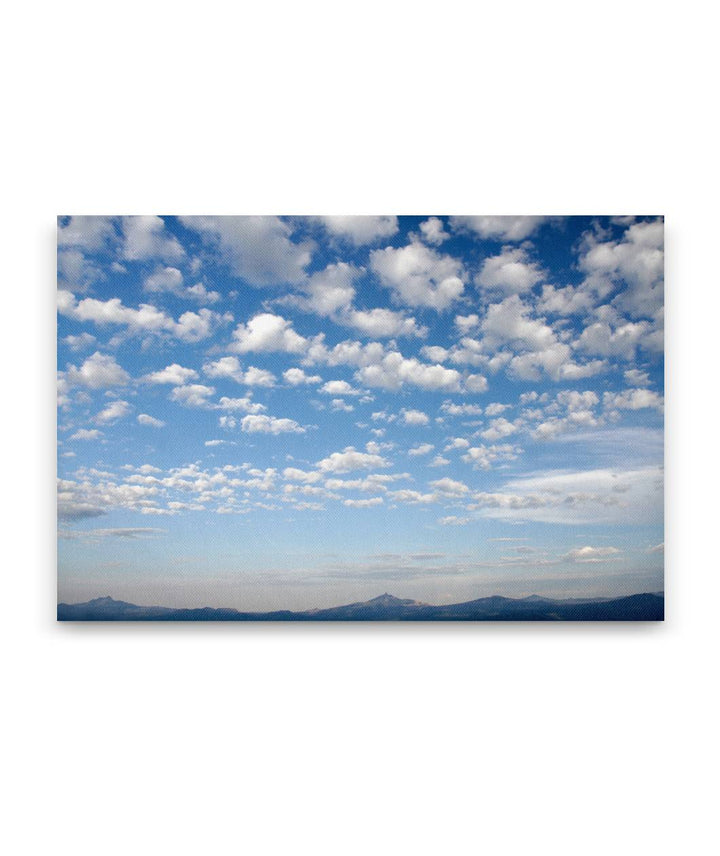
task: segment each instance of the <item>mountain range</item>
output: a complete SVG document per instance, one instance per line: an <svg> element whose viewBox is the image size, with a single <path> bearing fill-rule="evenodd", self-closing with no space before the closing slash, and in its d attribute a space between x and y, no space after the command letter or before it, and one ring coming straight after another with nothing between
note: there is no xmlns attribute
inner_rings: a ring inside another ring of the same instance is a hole
<svg viewBox="0 0 720 856"><path fill-rule="evenodd" d="M56 618L60 621L660 621L664 620L664 593L654 592L615 598L571 599L552 599L533 595L523 598L492 596L455 604L435 605L395 597L386 593L370 600L330 608L302 611L242 612L232 608L177 608L157 606L141 606L107 597L102 597L78 604L58 603Z"/></svg>

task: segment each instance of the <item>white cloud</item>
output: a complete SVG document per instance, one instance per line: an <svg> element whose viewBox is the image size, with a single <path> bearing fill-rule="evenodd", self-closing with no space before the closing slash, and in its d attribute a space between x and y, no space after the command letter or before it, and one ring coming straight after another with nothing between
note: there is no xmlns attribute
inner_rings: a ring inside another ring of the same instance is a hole
<svg viewBox="0 0 720 856"><path fill-rule="evenodd" d="M408 456L414 457L418 456L422 456L426 455L430 453L434 450L434 445L430 443L425 443L416 446L407 451Z"/></svg>
<svg viewBox="0 0 720 856"><path fill-rule="evenodd" d="M428 466L433 467L437 467L446 466L450 464L450 460L446 458L441 455L436 455Z"/></svg>
<svg viewBox="0 0 720 856"><path fill-rule="evenodd" d="M141 425L149 427L160 428L164 427L167 424L163 421L153 417L147 414L139 414L137 417L137 422Z"/></svg>
<svg viewBox="0 0 720 856"><path fill-rule="evenodd" d="M423 426L429 424L430 419L424 412L413 409L403 409L401 412L401 423L407 426Z"/></svg>
<svg viewBox="0 0 720 856"><path fill-rule="evenodd" d="M332 380L325 383L319 390L321 393L334 396L345 395L355 396L361 394L361 391L354 388L347 382L343 380Z"/></svg>
<svg viewBox="0 0 720 856"><path fill-rule="evenodd" d="M475 278L476 284L486 289L497 289L508 294L528 292L535 285L543 279L543 273L538 264L529 260L528 252L520 247L505 247L499 255L486 258L480 271Z"/></svg>
<svg viewBox="0 0 720 856"><path fill-rule="evenodd" d="M131 405L127 401L121 400L115 400L107 405L103 410L96 415L95 420L98 424L111 424L128 415L132 409Z"/></svg>
<svg viewBox="0 0 720 856"><path fill-rule="evenodd" d="M542 294L537 306L539 312L566 316L574 314L583 314L591 309L595 302L592 292L570 286L559 288L549 285L543 285Z"/></svg>
<svg viewBox="0 0 720 856"><path fill-rule="evenodd" d="M181 271L174 267L165 267L158 270L146 278L144 284L144 290L152 292L167 292L176 294L181 294L183 290L183 276Z"/></svg>
<svg viewBox="0 0 720 856"><path fill-rule="evenodd" d="M478 374L470 374L465 377L464 381L465 391L472 393L480 393L488 391L489 385L487 379L485 376Z"/></svg>
<svg viewBox="0 0 720 856"><path fill-rule="evenodd" d="M395 300L413 307L427 307L442 311L446 309L461 296L464 290L463 278L464 271L461 263L449 256L443 256L418 242L412 242L408 245L401 248L388 247L384 249L372 251L370 255L370 266L379 277L382 284L391 290Z"/></svg>
<svg viewBox="0 0 720 856"><path fill-rule="evenodd" d="M261 413L267 409L265 406L257 402L253 402L249 396L238 398L231 398L222 396L217 406L217 409L229 411L233 412L238 411L253 414Z"/></svg>
<svg viewBox="0 0 720 856"><path fill-rule="evenodd" d="M319 470L326 473L343 473L361 469L385 468L391 464L383 457L378 454L373 454L360 452L350 445L341 452L335 452L316 463Z"/></svg>
<svg viewBox="0 0 720 856"><path fill-rule="evenodd" d="M364 385L392 390L396 390L407 384L429 390L460 391L462 377L458 371L438 365L430 365L422 363L415 358L404 358L400 352L393 351L385 354L375 363L362 366L355 375Z"/></svg>
<svg viewBox="0 0 720 856"><path fill-rule="evenodd" d="M72 351L79 351L94 346L97 340L93 335L87 333L83 333L78 335L68 335L62 340Z"/></svg>
<svg viewBox="0 0 720 856"><path fill-rule="evenodd" d="M72 365L68 366L67 370L64 374L64 379L69 385L86 387L92 389L99 389L125 385L129 382L130 376L115 360L113 356L96 352L83 362L79 369Z"/></svg>
<svg viewBox="0 0 720 856"><path fill-rule="evenodd" d="M624 372L624 380L630 385L634 387L644 387L649 386L650 382L649 376L647 372L637 369L629 369Z"/></svg>
<svg viewBox="0 0 720 856"><path fill-rule="evenodd" d="M469 517L462 517L451 515L439 519L438 522L442 525L447 525L462 526L466 525L469 521Z"/></svg>
<svg viewBox="0 0 720 856"><path fill-rule="evenodd" d="M643 344L643 340L652 328L648 322L642 321L638 323L630 322L621 323L613 329L607 322L598 322L585 327L576 343L576 347L591 354L609 357L617 356L629 360L634 358L637 346Z"/></svg>
<svg viewBox="0 0 720 856"><path fill-rule="evenodd" d="M79 429L68 439L73 440L95 440L102 437L102 432L96 429Z"/></svg>
<svg viewBox="0 0 720 856"><path fill-rule="evenodd" d="M274 387L276 378L270 371L258 368L250 365L245 372L243 378L244 384L249 386Z"/></svg>
<svg viewBox="0 0 720 856"><path fill-rule="evenodd" d="M122 252L123 258L127 260L139 260L160 259L166 262L176 262L185 259L185 252L178 240L167 231L163 220L157 216L128 216L122 218L123 243Z"/></svg>
<svg viewBox="0 0 720 856"><path fill-rule="evenodd" d="M157 371L144 376L141 380L147 383L158 384L184 385L190 380L198 378L198 373L192 369L183 367L176 363L167 366L162 370Z"/></svg>
<svg viewBox="0 0 720 856"><path fill-rule="evenodd" d="M480 436L487 440L494 441L511 435L517 432L518 425L510 422L502 416L491 421L490 427L483 431Z"/></svg>
<svg viewBox="0 0 720 856"><path fill-rule="evenodd" d="M319 218L330 234L345 238L356 246L366 245L376 243L381 239L390 237L398 232L398 217L385 215L379 216L335 216L324 216Z"/></svg>
<svg viewBox="0 0 720 856"><path fill-rule="evenodd" d="M352 310L341 316L339 322L354 328L367 335L380 338L395 337L415 337L424 338L427 334L427 328L418 324L415 318L405 316L403 313L383 308L375 308L370 310Z"/></svg>
<svg viewBox="0 0 720 856"><path fill-rule="evenodd" d="M574 549L565 554L564 558L574 562L585 563L592 563L604 561L616 556L622 551L612 546L600 547L585 546L580 548Z"/></svg>
<svg viewBox="0 0 720 856"><path fill-rule="evenodd" d="M72 216L72 217L58 217L57 240L58 247L75 247L93 252L100 250L117 239L113 218L102 216Z"/></svg>
<svg viewBox="0 0 720 856"><path fill-rule="evenodd" d="M354 406L348 403L344 399L336 398L332 400L330 406L331 410L337 412L354 412Z"/></svg>
<svg viewBox="0 0 720 856"><path fill-rule="evenodd" d="M374 507L383 504L384 501L382 497L375 497L368 499L349 499L343 500L343 505L350 507L359 508Z"/></svg>
<svg viewBox="0 0 720 856"><path fill-rule="evenodd" d="M201 234L210 246L217 249L234 274L252 286L273 286L285 283L301 283L306 279L305 269L312 259L312 244L308 242L297 244L291 240L292 228L278 217L270 216L191 216L181 218L184 226Z"/></svg>
<svg viewBox="0 0 720 856"><path fill-rule="evenodd" d="M322 474L316 471L305 471L295 468L285 468L283 471L283 476L285 480L311 484L315 484L323 478Z"/></svg>
<svg viewBox="0 0 720 856"><path fill-rule="evenodd" d="M548 218L543 216L457 216L451 218L451 226L457 230L471 230L478 234L481 238L502 241L522 241L534 233Z"/></svg>
<svg viewBox="0 0 720 856"><path fill-rule="evenodd" d="M308 384L317 384L322 382L322 378L316 375L308 376L302 369L294 367L283 372L283 379L292 386L298 386Z"/></svg>
<svg viewBox="0 0 720 856"><path fill-rule="evenodd" d="M239 353L254 352L274 352L303 353L309 346L309 341L295 332L292 328L292 323L282 317L269 313L262 313L253 317L246 324L240 323L233 333L234 342L229 348Z"/></svg>
<svg viewBox="0 0 720 856"><path fill-rule="evenodd" d="M622 289L613 302L620 309L629 313L634 317L653 317L663 304L664 254L664 228L662 219L636 223L627 228L621 240L602 240L591 234L585 236L585 246L579 260L579 267L588 274L587 288L594 285L599 281L608 280L614 285L623 285Z"/></svg>
<svg viewBox="0 0 720 856"><path fill-rule="evenodd" d="M212 330L224 321L231 320L229 315L221 316L205 308L200 309L199 313L187 312L176 322L163 311L149 304L141 304L137 310L124 306L119 298L112 298L106 301L102 301L92 298L86 298L78 302L71 292L64 290L58 290L58 313L82 321L92 321L98 324L114 324L126 326L131 333L165 333L189 342L194 342L209 335Z"/></svg>
<svg viewBox="0 0 720 856"><path fill-rule="evenodd" d="M437 217L431 217L420 224L420 229L423 238L426 242L437 246L450 237L449 233L445 232L443 226L443 222Z"/></svg>
<svg viewBox="0 0 720 856"><path fill-rule="evenodd" d="M446 477L441 479L430 482L430 486L440 493L447 496L455 496L457 497L464 496L469 493L470 489L465 483Z"/></svg>
<svg viewBox="0 0 720 856"><path fill-rule="evenodd" d="M629 410L637 410L651 408L662 410L664 402L663 397L657 393L647 389L638 388L625 390L619 393L605 392L603 398L603 404L606 409Z"/></svg>
<svg viewBox="0 0 720 856"><path fill-rule="evenodd" d="M440 411L451 416L478 416L483 414L483 408L478 405L472 404L464 404L460 405L447 401L440 406Z"/></svg>
<svg viewBox="0 0 720 856"><path fill-rule="evenodd" d="M305 433L306 429L293 420L286 418L278 418L266 415L246 415L241 421L241 431L248 433L267 433L275 435L282 433Z"/></svg>
<svg viewBox="0 0 720 856"><path fill-rule="evenodd" d="M491 469L494 463L513 460L517 458L519 451L516 447L509 444L501 444L488 446L483 445L468 448L466 453L462 457L463 461L472 465L475 469L479 468L485 470Z"/></svg>
<svg viewBox="0 0 720 856"><path fill-rule="evenodd" d="M183 405L189 407L208 407L208 398L216 392L214 388L199 384L190 384L192 385L178 386L174 387L170 394L170 399Z"/></svg>

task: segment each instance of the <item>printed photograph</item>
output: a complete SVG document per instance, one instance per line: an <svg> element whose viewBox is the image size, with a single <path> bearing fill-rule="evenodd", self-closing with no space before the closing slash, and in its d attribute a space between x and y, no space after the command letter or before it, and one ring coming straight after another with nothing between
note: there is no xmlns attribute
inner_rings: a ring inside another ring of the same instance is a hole
<svg viewBox="0 0 720 856"><path fill-rule="evenodd" d="M664 618L663 435L664 379L664 225L662 215L512 216L430 214L423 216L59 216L57 229L58 391L58 621L660 621Z"/></svg>

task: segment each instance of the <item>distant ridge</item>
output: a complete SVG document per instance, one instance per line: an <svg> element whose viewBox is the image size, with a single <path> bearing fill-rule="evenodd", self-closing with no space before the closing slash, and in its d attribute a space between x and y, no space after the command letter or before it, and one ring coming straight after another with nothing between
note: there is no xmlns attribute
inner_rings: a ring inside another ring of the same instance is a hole
<svg viewBox="0 0 720 856"><path fill-rule="evenodd" d="M615 598L573 599L551 599L534 595L524 598L493 596L456 604L434 605L401 598L385 593L368 601L328 608L303 611L242 612L232 608L177 608L157 606L141 606L107 597L100 597L83 603L73 604L59 603L57 609L57 621L660 621L664 620L664 594L656 592Z"/></svg>

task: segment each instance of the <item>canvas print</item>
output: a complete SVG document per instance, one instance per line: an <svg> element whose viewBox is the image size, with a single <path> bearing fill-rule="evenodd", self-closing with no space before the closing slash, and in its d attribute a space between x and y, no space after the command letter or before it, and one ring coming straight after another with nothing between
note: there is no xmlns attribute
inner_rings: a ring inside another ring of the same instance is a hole
<svg viewBox="0 0 720 856"><path fill-rule="evenodd" d="M657 621L664 617L663 573L664 229L662 216L513 216L428 214L424 216L62 216L58 217L58 620L76 621Z"/></svg>

